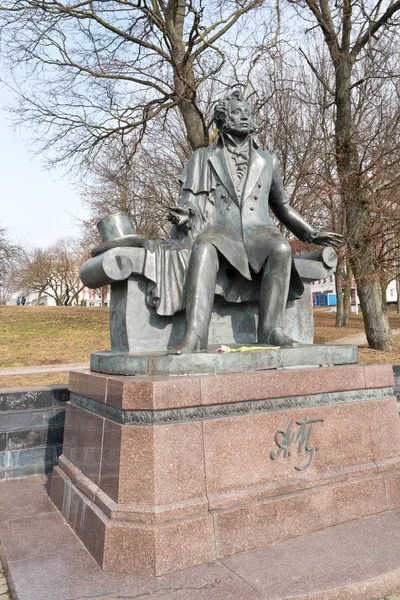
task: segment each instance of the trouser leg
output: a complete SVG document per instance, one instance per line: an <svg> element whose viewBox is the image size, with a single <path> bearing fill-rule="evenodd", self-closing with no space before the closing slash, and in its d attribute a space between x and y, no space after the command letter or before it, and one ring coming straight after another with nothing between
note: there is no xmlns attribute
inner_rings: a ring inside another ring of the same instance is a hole
<svg viewBox="0 0 400 600"><path fill-rule="evenodd" d="M274 238L269 242L271 247L266 261L263 267L260 291L259 321L258 328L258 341L262 343L273 343L277 345L291 345L288 343L276 343L276 340L270 341L271 332L279 328L283 335L282 329L283 325L283 317L287 301L290 281L292 258L292 252L289 243L283 238ZM285 338L291 342L293 341L284 334ZM284 340L281 334L282 341Z"/></svg>
<svg viewBox="0 0 400 600"><path fill-rule="evenodd" d="M208 334L214 299L217 273L219 265L217 251L215 247L209 242L196 242L193 247L190 259L186 284L186 312L185 319L186 323L185 334L180 344L167 351L171 354L187 353L207 349Z"/></svg>

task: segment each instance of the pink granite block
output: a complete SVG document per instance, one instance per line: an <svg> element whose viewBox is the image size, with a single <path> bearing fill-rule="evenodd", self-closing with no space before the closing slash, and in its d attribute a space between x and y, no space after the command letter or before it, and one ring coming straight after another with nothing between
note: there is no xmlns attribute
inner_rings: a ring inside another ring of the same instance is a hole
<svg viewBox="0 0 400 600"><path fill-rule="evenodd" d="M203 432L201 422L191 422L154 427L154 486L158 520L185 517L189 514L197 514L208 509L204 463Z"/></svg>
<svg viewBox="0 0 400 600"><path fill-rule="evenodd" d="M400 589L399 549L400 535L400 516L398 510L350 522L245 553L241 553L222 560L231 570L262 593L264 600L368 600L382 598Z"/></svg>
<svg viewBox="0 0 400 600"><path fill-rule="evenodd" d="M293 396L342 391L365 388L365 380L363 367L356 365L310 369L276 370L238 374L231 374L203 377L201 381L201 401L203 405L244 401L278 397Z"/></svg>
<svg viewBox="0 0 400 600"><path fill-rule="evenodd" d="M357 480L279 497L233 509L214 512L218 553L218 557L229 556L233 554L309 533L337 524L379 513L387 510L385 489L382 475L362 480Z"/></svg>
<svg viewBox="0 0 400 600"><path fill-rule="evenodd" d="M201 403L201 398L200 377L169 377L157 378L153 377L153 410L170 409L182 407L199 406Z"/></svg>
<svg viewBox="0 0 400 600"><path fill-rule="evenodd" d="M74 465L64 456L66 455L61 455L58 462L58 465L62 470L71 480L76 487L91 500L94 501L96 496L97 490L100 488L87 477Z"/></svg>
<svg viewBox="0 0 400 600"><path fill-rule="evenodd" d="M154 473L154 428L145 426L123 426L108 422L105 431L104 439L101 487L116 503L143 505L154 505L155 492ZM119 450L117 447L120 435Z"/></svg>
<svg viewBox="0 0 400 600"><path fill-rule="evenodd" d="M352 467L373 465L373 450L370 427L370 402L356 402L342 404L325 406L306 410L306 419L324 419L322 423L316 423L312 425L310 441L310 445L319 450L314 452L311 464L306 470L318 474L325 474L344 471L350 472Z"/></svg>
<svg viewBox="0 0 400 600"><path fill-rule="evenodd" d="M138 527L129 523L116 523L112 522L107 528L102 567L105 571L124 573L129 573L133 575L148 576L156 576L156 554L155 531L150 527Z"/></svg>
<svg viewBox="0 0 400 600"><path fill-rule="evenodd" d="M104 492L99 488L96 494L95 503L99 508L103 512L107 518L112 519L119 505L113 500Z"/></svg>
<svg viewBox="0 0 400 600"><path fill-rule="evenodd" d="M89 551L101 567L104 568L104 561L106 534L106 529L110 521L104 514L95 504L88 500L85 500L84 505L82 519L83 523L82 527L82 532L78 534Z"/></svg>
<svg viewBox="0 0 400 600"><path fill-rule="evenodd" d="M109 376L106 402L110 405L126 410L152 410L153 387L150 378L146 377L133 377Z"/></svg>
<svg viewBox="0 0 400 600"><path fill-rule="evenodd" d="M60 512L62 509L64 494L64 488L67 477L59 467L55 466L52 471L50 485L50 492L49 494L50 498Z"/></svg>
<svg viewBox="0 0 400 600"><path fill-rule="evenodd" d="M66 458L94 483L98 485L100 477L100 466L104 419L79 407L67 403L66 412L63 447L63 452Z"/></svg>
<svg viewBox="0 0 400 600"><path fill-rule="evenodd" d="M371 434L374 460L379 465L388 461L388 459L397 459L400 455L400 435L399 418L396 399L394 397L389 399L385 399L369 402L371 425Z"/></svg>
<svg viewBox="0 0 400 600"><path fill-rule="evenodd" d="M397 471L393 473L388 473L384 475L384 479L386 491L388 508L389 510L394 509L400 508L400 471Z"/></svg>
<svg viewBox="0 0 400 600"><path fill-rule="evenodd" d="M200 378L196 377L127 377L123 379L119 377L109 377L106 403L127 410L156 410L170 408L175 408L200 405Z"/></svg>
<svg viewBox="0 0 400 600"><path fill-rule="evenodd" d="M138 526L127 522L113 522L107 527L103 567L105 571L111 571L143 576L159 576L169 572L179 570L210 561L216 559L212 518L209 514L208 516L200 518L175 522L161 526L153 527Z"/></svg>
<svg viewBox="0 0 400 600"><path fill-rule="evenodd" d="M69 391L94 400L104 403L106 398L107 390L107 380L108 376L103 374L97 374L91 371L71 371L69 378Z"/></svg>
<svg viewBox="0 0 400 600"><path fill-rule="evenodd" d="M368 407L364 402L273 412L205 421L203 425L208 498L211 508L220 508L236 503L242 503L269 495L275 495L291 489L304 489L312 485L322 485L329 478L335 479L361 476L359 470L376 470L373 458ZM310 463L311 452L305 450L306 439L300 447L297 437L301 427L295 422L305 420L323 419L311 424L308 447L313 449ZM285 457L275 442L275 436L282 445L283 435L277 431L286 432L291 421L292 442ZM309 461L309 466L302 470L298 470L305 466ZM271 460L271 453L277 459Z"/></svg>
<svg viewBox="0 0 400 600"><path fill-rule="evenodd" d="M55 467L52 473L51 482L50 498L55 502L65 520L66 520L81 540L85 540L87 536L87 522L89 507L93 504L84 493L83 493L75 486L70 478L64 473L60 467ZM91 522L88 529L92 528Z"/></svg>
<svg viewBox="0 0 400 600"><path fill-rule="evenodd" d="M154 427L142 426L122 426L106 420L105 424L100 488L116 502L123 505L127 504L136 506L139 521L152 514L158 521L172 518L171 513L176 513L177 518L206 511L207 507L205 484L202 426L200 422L184 423ZM132 513L129 518L133 519Z"/></svg>
<svg viewBox="0 0 400 600"><path fill-rule="evenodd" d="M207 563L217 558L215 546L213 520L211 514L203 517L173 523L162 526L156 528L156 575L159 576L170 572L195 566L200 564Z"/></svg>
<svg viewBox="0 0 400 600"><path fill-rule="evenodd" d="M365 387L368 388L393 387L394 383L394 378L392 366L389 364L379 364L377 365L371 364L364 365L365 381Z"/></svg>
<svg viewBox="0 0 400 600"><path fill-rule="evenodd" d="M116 502L118 501L121 452L121 434L122 430L121 425L112 422L106 419L104 426L104 431L101 458L101 467L99 487Z"/></svg>
<svg viewBox="0 0 400 600"><path fill-rule="evenodd" d="M73 485L69 484L69 486L65 488L63 503L61 513L80 539L84 538L85 521L87 517L87 498Z"/></svg>

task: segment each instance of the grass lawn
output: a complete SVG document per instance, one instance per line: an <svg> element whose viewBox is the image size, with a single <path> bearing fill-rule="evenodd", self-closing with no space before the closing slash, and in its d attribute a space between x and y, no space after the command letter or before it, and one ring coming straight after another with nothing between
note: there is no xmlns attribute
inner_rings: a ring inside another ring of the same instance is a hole
<svg viewBox="0 0 400 600"><path fill-rule="evenodd" d="M92 351L104 350L110 348L109 333L109 308L61 307L0 306L0 367L14 367L31 365L54 364L73 362L88 362ZM337 339L364 332L361 315L352 315L348 328L335 328L335 313L331 313L325 308L314 309L315 327L315 341L328 343ZM7 387L33 385L48 385L68 382L68 372L57 373L30 375L0 376L0 387ZM387 353L371 350L366 347L360 347L360 362L377 362L400 363L400 336L396 336L397 350L391 353ZM393 329L400 329L400 315L396 314L394 307L389 307L389 318Z"/></svg>
<svg viewBox="0 0 400 600"><path fill-rule="evenodd" d="M110 348L109 333L109 308L58 307L0 306L0 367L9 367L89 361L91 351Z"/></svg>

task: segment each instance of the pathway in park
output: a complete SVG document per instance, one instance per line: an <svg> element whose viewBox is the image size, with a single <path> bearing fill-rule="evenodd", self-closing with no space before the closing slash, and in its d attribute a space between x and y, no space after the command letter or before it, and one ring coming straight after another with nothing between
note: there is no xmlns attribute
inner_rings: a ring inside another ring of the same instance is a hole
<svg viewBox="0 0 400 600"><path fill-rule="evenodd" d="M355 345L359 346L367 344L366 336L364 332L355 335L347 336L335 340L331 343L338 344L346 344ZM393 329L391 333L395 336L400 334L400 329Z"/></svg>
<svg viewBox="0 0 400 600"><path fill-rule="evenodd" d="M4 368L0 368L0 376L27 375L45 373L51 373L71 371L86 369L90 368L89 362L85 363L70 363L58 364L44 365L24 366ZM332 343L337 344L363 345L367 344L365 333L360 333L358 334L344 337L333 341ZM392 330L393 335L400 335L400 329Z"/></svg>
<svg viewBox="0 0 400 600"><path fill-rule="evenodd" d="M0 368L0 376L27 375L45 373L56 373L60 372L73 371L91 368L88 362L86 363L66 363L46 365L21 366L17 367Z"/></svg>

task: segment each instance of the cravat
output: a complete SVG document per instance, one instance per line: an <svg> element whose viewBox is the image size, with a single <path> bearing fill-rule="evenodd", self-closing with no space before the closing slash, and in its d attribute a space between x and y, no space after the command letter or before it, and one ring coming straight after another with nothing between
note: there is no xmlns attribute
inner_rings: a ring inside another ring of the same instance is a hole
<svg viewBox="0 0 400 600"><path fill-rule="evenodd" d="M229 145L228 148L229 152L230 152L235 163L237 176L240 181L245 173L249 160L249 148L248 144L247 144L239 148L235 147Z"/></svg>

